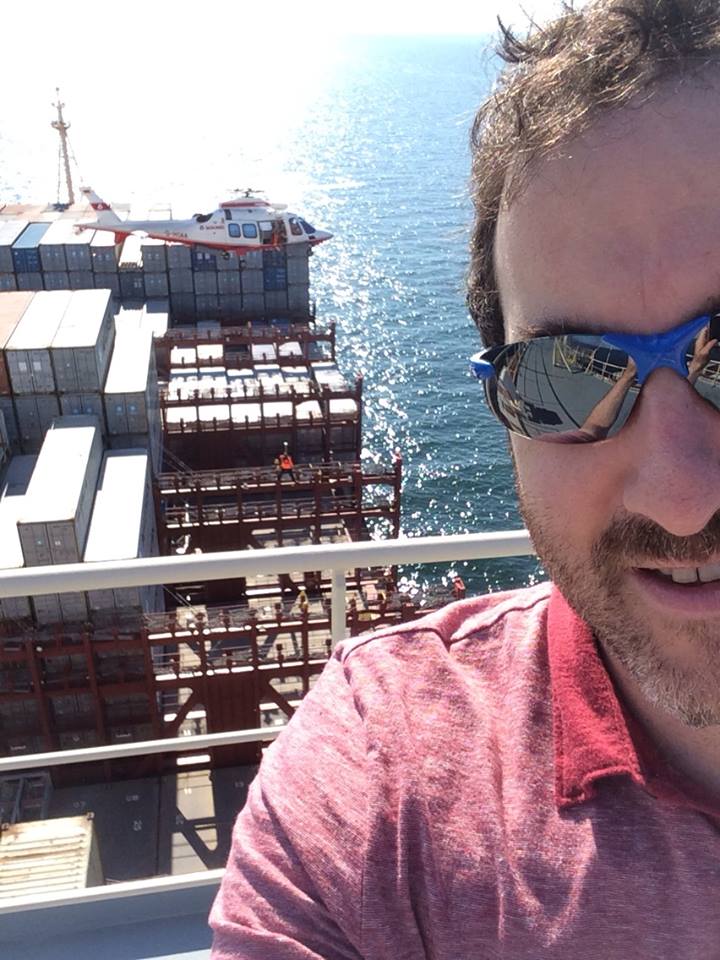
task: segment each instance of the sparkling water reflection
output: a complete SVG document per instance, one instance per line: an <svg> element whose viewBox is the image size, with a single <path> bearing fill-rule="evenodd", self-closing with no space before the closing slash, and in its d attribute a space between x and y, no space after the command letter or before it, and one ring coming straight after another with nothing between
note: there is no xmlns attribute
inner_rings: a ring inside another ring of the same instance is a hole
<svg viewBox="0 0 720 960"><path fill-rule="evenodd" d="M170 200L179 216L213 204L227 188L248 185L260 187L336 235L311 261L312 283L320 318L337 317L341 367L365 377L364 458L377 463L399 449L404 458L403 529L407 535L445 534L520 527L504 431L486 412L478 388L467 372L467 357L478 348L478 338L464 307L463 280L467 265L469 129L475 109L492 79L493 64L477 39L354 39L322 55L322 67L292 79L292 86L246 87L230 110L222 97L199 98L197 90L168 90L161 118L124 112L133 101L132 76L123 78L122 93L67 81L63 93L72 115L76 150L99 191L123 199L157 203ZM6 135L0 169L4 200L43 198L54 187L51 150L44 156L18 114L1 114ZM535 560L520 558L458 568L471 589L494 589L531 582L539 575ZM96 95L139 150L112 157L95 132ZM424 579L448 576L445 567L421 572ZM189 137L188 130L199 126L213 136Z"/></svg>

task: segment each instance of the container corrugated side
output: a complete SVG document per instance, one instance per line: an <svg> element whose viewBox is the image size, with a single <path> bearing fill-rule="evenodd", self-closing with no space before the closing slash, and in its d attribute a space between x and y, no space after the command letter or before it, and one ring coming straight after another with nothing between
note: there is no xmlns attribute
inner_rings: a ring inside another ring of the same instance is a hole
<svg viewBox="0 0 720 960"><path fill-rule="evenodd" d="M92 815L68 817L39 821L28 821L5 826L0 833L0 899L11 901L15 898L31 898L37 894L59 893L103 884L104 879Z"/></svg>

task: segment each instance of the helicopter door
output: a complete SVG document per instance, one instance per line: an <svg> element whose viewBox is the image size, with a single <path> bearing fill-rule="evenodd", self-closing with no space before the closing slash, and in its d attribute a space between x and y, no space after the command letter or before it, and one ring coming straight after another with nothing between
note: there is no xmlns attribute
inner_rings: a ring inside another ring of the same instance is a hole
<svg viewBox="0 0 720 960"><path fill-rule="evenodd" d="M277 218L269 221L261 221L259 225L260 226L262 241L263 245L270 245L275 246L287 244L287 231L285 223L282 218Z"/></svg>

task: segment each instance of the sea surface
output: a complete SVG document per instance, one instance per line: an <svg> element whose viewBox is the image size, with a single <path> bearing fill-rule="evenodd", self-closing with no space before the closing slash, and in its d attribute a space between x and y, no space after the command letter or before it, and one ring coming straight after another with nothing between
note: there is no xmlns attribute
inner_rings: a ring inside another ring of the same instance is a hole
<svg viewBox="0 0 720 960"><path fill-rule="evenodd" d="M364 376L364 459L388 463L396 450L404 457L402 533L417 536L520 528L505 433L486 411L479 386L468 375L467 357L480 347L478 336L466 311L463 290L471 209L469 199L469 131L476 108L492 82L497 65L485 38L347 38L330 49L295 52L301 70L289 78L281 66L259 61L252 74L219 75L217 87L169 85L162 101L148 97L147 79L125 74L121 84L88 85L86 73L63 77L63 93L79 175L105 198L148 205L171 203L176 216L212 208L235 187L255 186L334 234L334 239L318 248L311 261L312 292L320 320L337 319L339 364L346 373ZM45 101L0 105L0 198L6 202L56 199L56 135L49 129L51 89ZM403 571L409 581L439 584L457 569L472 590L497 589L534 582L543 575L532 557Z"/></svg>

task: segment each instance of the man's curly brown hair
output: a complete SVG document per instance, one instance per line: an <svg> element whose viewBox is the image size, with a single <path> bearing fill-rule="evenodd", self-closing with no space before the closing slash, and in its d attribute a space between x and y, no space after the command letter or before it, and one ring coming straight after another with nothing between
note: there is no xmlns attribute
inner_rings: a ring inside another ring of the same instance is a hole
<svg viewBox="0 0 720 960"><path fill-rule="evenodd" d="M498 53L506 63L488 100L480 108L472 129L472 190L475 209L467 303L486 345L504 343L503 319L493 264L496 227L501 205L512 201L534 161L586 130L600 112L613 110L638 97L651 97L661 80L697 71L720 59L720 3L716 0L595 0L579 10L563 2L561 16L544 26L533 24L522 39L500 24L501 35Z"/></svg>

